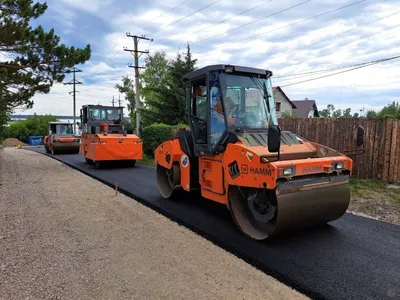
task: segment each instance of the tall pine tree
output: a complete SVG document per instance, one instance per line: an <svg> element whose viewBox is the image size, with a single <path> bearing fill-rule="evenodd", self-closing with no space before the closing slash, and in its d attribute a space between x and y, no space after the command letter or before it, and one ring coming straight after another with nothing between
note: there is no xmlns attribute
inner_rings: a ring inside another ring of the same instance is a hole
<svg viewBox="0 0 400 300"><path fill-rule="evenodd" d="M4 121L4 114L17 107L24 107L29 108L33 106L32 97L37 93L48 93L54 82L62 82L64 78L64 72L66 68L83 63L89 59L91 55L90 44L83 49L78 49L60 44L60 38L55 33L53 29L46 33L41 26L33 29L29 24L32 19L36 19L43 15L47 8L47 3L35 3L31 0L0 0L0 52L4 53L7 58L0 62L0 121Z"/></svg>

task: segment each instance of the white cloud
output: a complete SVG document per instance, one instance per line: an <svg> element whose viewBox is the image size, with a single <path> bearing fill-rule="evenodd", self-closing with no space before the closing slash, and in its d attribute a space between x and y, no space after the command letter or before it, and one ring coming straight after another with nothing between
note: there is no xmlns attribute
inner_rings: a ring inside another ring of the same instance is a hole
<svg viewBox="0 0 400 300"><path fill-rule="evenodd" d="M74 19L84 19L88 15L99 17L108 32L93 30L99 41L93 49L92 61L86 64L80 77L88 85L80 86L79 103L98 101L106 104L116 92L113 86L126 74L133 74L133 70L126 65L133 60L131 53L123 51L123 47L133 48L133 41L125 35L127 31L137 35L146 34L149 38L154 38L154 42L141 41L139 45L141 50L150 48L151 52L160 51L166 52L168 58L175 58L178 51L185 52L186 41L190 42L194 57L198 59L198 67L218 63L231 63L271 69L276 76L329 68L392 56L400 52L399 43L400 27L388 29L397 25L400 13L368 25L366 24L400 10L400 2L379 0L367 2L316 19L290 26L283 27L289 24L349 4L347 0L334 0L324 1L324 6L312 1L306 4L240 28L236 28L299 3L297 0L273 1L240 16L234 16L266 1L248 1L224 0L173 25L168 25L213 2L208 0L191 0L159 18L165 11L183 2L183 0L167 1L163 0L137 1L126 3L122 1L104 0L63 0L57 3L57 21L64 26L66 32L74 30ZM285 88L289 96L295 98L315 98L318 104L324 105L332 102L358 109L360 105L373 108L380 108L392 99L399 99L398 87L400 83L398 73L399 61L387 63ZM54 112L53 104L57 103L57 110L62 114L68 114L71 110L71 98L68 94L68 87L56 85L49 95L35 95L35 106L32 111L47 113ZM302 77L289 80L274 78L273 81L282 85L289 82L301 81ZM338 35L349 30L353 31L336 37ZM243 40L258 34L262 34L257 37ZM232 17L228 21L220 23L220 21Z"/></svg>

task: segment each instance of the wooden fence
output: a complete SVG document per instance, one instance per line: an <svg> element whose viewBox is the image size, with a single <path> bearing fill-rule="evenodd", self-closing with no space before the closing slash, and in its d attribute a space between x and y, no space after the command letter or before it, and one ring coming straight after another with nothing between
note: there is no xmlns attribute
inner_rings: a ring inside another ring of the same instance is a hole
<svg viewBox="0 0 400 300"><path fill-rule="evenodd" d="M378 179L390 182L400 182L400 120L384 119L374 120L352 119L316 119L279 119L279 124L282 130L289 130L307 139L330 147L339 151L356 150L356 134L358 126L361 125L365 128L365 136L364 145L365 153L355 156L349 156L354 161L353 176L362 179Z"/></svg>

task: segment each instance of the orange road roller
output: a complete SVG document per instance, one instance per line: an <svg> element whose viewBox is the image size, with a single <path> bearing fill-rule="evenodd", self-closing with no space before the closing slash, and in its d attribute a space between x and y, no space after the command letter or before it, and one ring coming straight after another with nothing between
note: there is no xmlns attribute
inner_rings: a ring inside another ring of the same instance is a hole
<svg viewBox="0 0 400 300"><path fill-rule="evenodd" d="M74 154L79 153L80 143L80 137L73 134L73 124L64 122L48 122L49 130L49 135L44 137L44 146L47 153L58 154Z"/></svg>
<svg viewBox="0 0 400 300"><path fill-rule="evenodd" d="M252 239L263 240L282 233L332 221L341 217L346 212L350 200L349 179L351 175L353 162L349 157L325 146L306 140L290 131L281 131L278 125L271 82L272 71L232 65L211 65L185 75L184 80L187 84L186 96L190 130L179 130L175 139L166 141L157 147L154 152L157 169L157 183L160 194L165 198L184 197L184 193L200 193L202 197L227 206L236 225L243 234ZM364 131L360 125L355 140L358 149L363 145Z"/></svg>
<svg viewBox="0 0 400 300"><path fill-rule="evenodd" d="M93 165L97 168L101 167L103 163L110 162L123 161L133 167L137 160L141 160L143 153L141 140L136 134L127 134L123 124L123 107L106 106L98 105L84 105L81 110L81 118L82 130L80 152L84 156L87 163Z"/></svg>

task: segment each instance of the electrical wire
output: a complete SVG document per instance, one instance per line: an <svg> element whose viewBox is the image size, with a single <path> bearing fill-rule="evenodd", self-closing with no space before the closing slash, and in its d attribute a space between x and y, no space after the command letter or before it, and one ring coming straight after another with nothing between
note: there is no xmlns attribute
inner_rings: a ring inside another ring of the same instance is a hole
<svg viewBox="0 0 400 300"><path fill-rule="evenodd" d="M255 6L244 11L238 14L225 19L220 21L220 22L212 24L206 27L189 33L185 36L186 38L195 34L199 32L203 32L213 27L221 24L226 22L227 21L235 18L251 11L267 4L275 0L269 0ZM169 45L175 42L173 41L167 43L164 45Z"/></svg>
<svg viewBox="0 0 400 300"><path fill-rule="evenodd" d="M171 8L160 15L154 18L153 19L141 24L142 25L137 26L136 29L142 28L143 27L149 23L159 18L167 13L172 11L186 3L192 0L186 0ZM118 43L116 43L112 49L107 53L105 57L109 56L115 49L117 47ZM114 59L116 55L116 53L115 53L112 58L108 62Z"/></svg>
<svg viewBox="0 0 400 300"><path fill-rule="evenodd" d="M282 87L286 87L298 84L312 81L324 78L329 77L340 74L352 71L358 69L381 63L388 61L393 60L400 58L400 54L399 56L396 56L388 58L377 60L365 63L356 67L346 70L318 77L301 81L295 82L280 86Z"/></svg>
<svg viewBox="0 0 400 300"><path fill-rule="evenodd" d="M159 18L172 11L186 3L192 0L186 0L182 2L174 7L173 7L156 17L144 23L137 27L137 29L142 28L149 23L150 23Z"/></svg>
<svg viewBox="0 0 400 300"><path fill-rule="evenodd" d="M352 32L356 31L360 29L359 27L355 28L354 28L347 30L335 35L329 37L310 44L306 45L302 48L300 48L300 50L303 49L311 47L309 46L314 46L321 43L332 39L343 35ZM377 19L375 19L374 21L361 25L364 27L366 26L382 20L393 16L394 15L398 14L400 11L397 11L393 13L384 17ZM299 50L299 48L296 48L288 52L282 53L282 55L287 55Z"/></svg>
<svg viewBox="0 0 400 300"><path fill-rule="evenodd" d="M264 35L272 32L298 24L304 22L323 16L343 9L356 5L363 2L368 1L366 0L361 0L335 9L307 18L288 24L285 25L277 28L251 36L234 42L237 42L235 43L246 41L262 35ZM227 45L223 44L222 45L218 45L214 47L214 49L224 47ZM202 53L204 52L197 52L197 54Z"/></svg>
<svg viewBox="0 0 400 300"><path fill-rule="evenodd" d="M258 22L279 14L305 4L313 0L307 0L298 4L291 6L287 8L274 13L258 19L248 23L242 25L231 29L222 33L217 34L212 36L193 43L191 44L197 44L214 38L228 33L233 31L244 27ZM365 1L367 0L362 0Z"/></svg>
<svg viewBox="0 0 400 300"><path fill-rule="evenodd" d="M152 33L152 34L154 38L156 34L166 28L170 26L178 23L201 11L206 9L216 4L223 0L216 0L211 3L197 10L192 13L181 18L175 21L163 26L158 30L157 31Z"/></svg>
<svg viewBox="0 0 400 300"><path fill-rule="evenodd" d="M380 34L385 31L390 30L391 30L400 26L400 24L398 24L396 25L391 27L375 33L362 37L350 42L346 42L338 45L335 45L336 52L337 52L338 47L346 46L343 48L345 48L356 42L360 42L359 41L370 37L376 35ZM324 54L314 57L311 59L294 64L287 65L291 67L300 65L308 62L313 61L318 58L321 58L332 54L332 52L326 54ZM361 43L366 43L371 41L375 39L369 39ZM378 39L384 37L382 36L377 36Z"/></svg>

